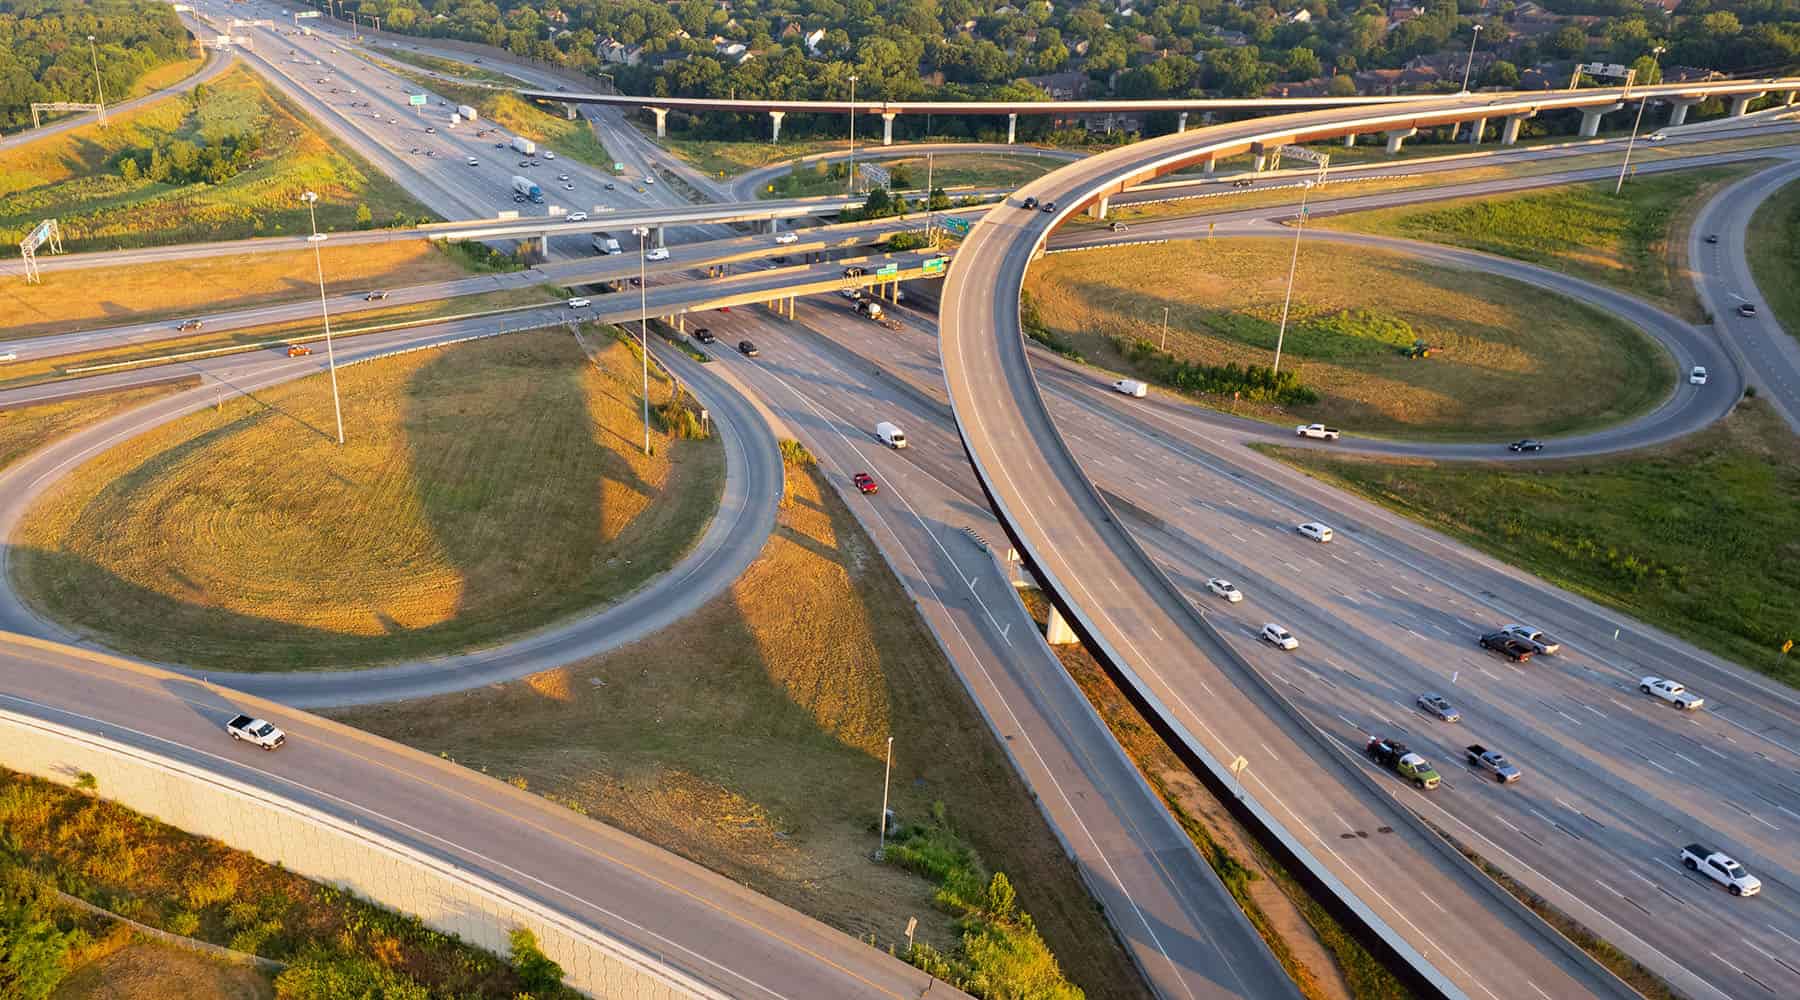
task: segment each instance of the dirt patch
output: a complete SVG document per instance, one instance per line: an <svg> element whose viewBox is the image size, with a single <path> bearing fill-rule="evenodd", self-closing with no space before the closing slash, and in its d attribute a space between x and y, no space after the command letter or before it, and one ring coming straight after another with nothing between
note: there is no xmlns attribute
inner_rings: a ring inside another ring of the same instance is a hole
<svg viewBox="0 0 1800 1000"><path fill-rule="evenodd" d="M123 948L79 966L51 995L51 1000L167 1000L178 997L187 1000L272 1000L274 992L271 980L253 968L217 961L183 949L135 939Z"/></svg>

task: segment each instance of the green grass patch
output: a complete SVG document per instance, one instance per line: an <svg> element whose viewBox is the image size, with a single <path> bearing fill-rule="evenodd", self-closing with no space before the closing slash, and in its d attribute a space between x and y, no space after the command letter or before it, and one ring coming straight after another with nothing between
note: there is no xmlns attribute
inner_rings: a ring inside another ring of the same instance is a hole
<svg viewBox="0 0 1800 1000"><path fill-rule="evenodd" d="M935 155L929 169L929 184L935 188L974 187L984 188L1016 187L1064 164L1061 160L1012 154L960 153ZM757 192L758 198L785 198L835 195L846 193L847 164L842 161L813 161L795 165L791 170ZM922 191L926 189L928 174L925 156L883 156L875 149L865 160L859 155L859 161L877 164L891 170L893 191Z"/></svg>
<svg viewBox="0 0 1800 1000"><path fill-rule="evenodd" d="M375 51L380 58L399 61L429 71L463 79L480 81L511 86L516 85L523 86L523 82L509 75L480 66L397 46L384 46Z"/></svg>
<svg viewBox="0 0 1800 1000"><path fill-rule="evenodd" d="M222 402L105 451L56 485L28 514L14 563L21 592L41 609L116 648L164 662L248 670L356 667L496 642L621 597L670 566L699 538L717 505L723 482L723 453L715 441L682 440L653 430L654 453L642 455L638 367L625 344L608 340L585 356L567 332L544 330L361 363L338 371L348 444L337 445L331 392L322 374ZM651 404L668 401L674 387L660 374L652 384Z"/></svg>
<svg viewBox="0 0 1800 1000"><path fill-rule="evenodd" d="M1676 222L1687 207L1755 167L1751 163L1636 176L1628 181L1619 195L1613 195L1613 182L1598 182L1495 197L1460 199L1416 207L1410 206L1353 213L1319 220L1325 228L1404 237L1465 247L1546 266L1583 279L1616 287L1689 317L1697 314L1682 252L1684 228L1677 232Z"/></svg>
<svg viewBox="0 0 1800 1000"><path fill-rule="evenodd" d="M1800 182L1790 182L1766 200L1753 215L1747 234L1747 246L1755 249L1747 254L1759 293L1782 326L1793 336L1800 337Z"/></svg>
<svg viewBox="0 0 1800 1000"><path fill-rule="evenodd" d="M800 141L776 143L702 140L668 137L654 140L703 172L722 179L777 162L829 151L848 148L848 140L818 141Z"/></svg>
<svg viewBox="0 0 1800 1000"><path fill-rule="evenodd" d="M401 76L442 96L454 104L468 104L476 108L484 121L476 123L476 129L484 124L496 124L553 151L559 156L571 158L610 173L614 160L601 143L595 131L585 118L567 119L560 112L560 105L554 111L522 98L509 91L478 87L404 71L398 71Z"/></svg>
<svg viewBox="0 0 1800 1000"><path fill-rule="evenodd" d="M1722 423L1668 448L1622 456L1514 465L1477 465L1347 459L1304 450L1272 448L1270 453L1318 478L1339 485L1562 586L1654 625L1789 685L1800 686L1800 657L1781 655L1783 641L1800 641L1800 449L1782 420L1762 400L1748 399Z"/></svg>
<svg viewBox="0 0 1800 1000"><path fill-rule="evenodd" d="M1454 440L1490 440L1511 435L1568 433L1629 419L1660 402L1674 381L1673 364L1657 344L1638 330L1601 312L1502 277L1439 267L1399 253L1303 241L1278 379L1271 374L1292 248L1292 240L1232 238L1054 254L1032 264L1020 313L1029 334L1060 352L1185 392L1210 405L1277 422L1324 421L1366 434ZM1407 356L1415 341L1435 348L1427 359ZM1584 387L1578 392L1545 391L1546 380Z"/></svg>
<svg viewBox="0 0 1800 1000"><path fill-rule="evenodd" d="M58 218L66 250L99 250L183 242L227 240L308 230L308 209L298 196L307 189L319 193L318 222L321 229L355 229L363 206L378 224L435 217L397 185L328 134L289 99L241 65L185 95L168 97L130 115L110 119L107 129L89 126L0 153L0 241L12 246L43 218ZM225 143L244 136L255 136L259 146L240 171L221 182L167 183L152 180L122 164L128 155L147 160L151 150Z"/></svg>

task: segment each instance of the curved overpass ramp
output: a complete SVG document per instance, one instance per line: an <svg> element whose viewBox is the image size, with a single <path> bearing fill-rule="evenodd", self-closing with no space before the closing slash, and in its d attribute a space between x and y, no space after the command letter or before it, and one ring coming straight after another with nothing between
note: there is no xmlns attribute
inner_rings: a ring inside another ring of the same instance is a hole
<svg viewBox="0 0 1800 1000"><path fill-rule="evenodd" d="M1501 998L1636 995L1493 885L1416 819L1405 804L1410 788L1364 767L1358 748L1335 743L1304 721L1272 679L1257 673L1176 589L1115 516L1065 444L1046 407L1026 355L1017 306L1027 267L1056 225L1087 204L1192 163L1285 143L1526 113L1545 108L1609 106L1622 96L1617 89L1548 95L1460 95L1393 108L1325 111L1236 123L1163 137L1084 160L1039 179L1018 193L1057 203L1056 212L1023 211L1013 203L995 208L968 234L944 290L939 333L946 384L966 451L1003 525L1058 607L1177 752L1355 927L1381 957L1426 995ZM1717 995L1673 962L1657 970L1689 996ZM1301 540L1234 523L1219 528L1263 533L1272 560ZM1784 86L1731 84L1717 89L1736 94L1800 86L1791 81ZM1633 97L1694 89L1638 88ZM1229 764L1241 759L1244 769L1234 779Z"/></svg>

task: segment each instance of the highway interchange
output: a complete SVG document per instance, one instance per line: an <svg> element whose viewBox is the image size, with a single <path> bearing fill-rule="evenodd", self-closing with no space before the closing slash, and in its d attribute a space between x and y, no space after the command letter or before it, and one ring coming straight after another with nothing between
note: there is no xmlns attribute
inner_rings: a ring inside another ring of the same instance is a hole
<svg viewBox="0 0 1800 1000"><path fill-rule="evenodd" d="M1246 428L1162 399L1130 400L1105 391L1098 376L1040 356L1033 363L1053 421L1175 587L1167 599L1202 604L1218 630L1196 640L1216 650L1221 672L1242 661L1285 689L1307 721L1226 735L1252 761L1248 784L1261 792L1303 786L1307 759L1327 773L1363 765L1321 753L1305 726L1354 748L1369 731L1403 736L1438 762L1450 785L1427 799L1370 770L1366 790L1298 807L1316 842L1346 855L1341 870L1361 878L1364 862L1409 876L1379 909L1391 920L1429 925L1412 937L1466 995L1507 996L1514 975L1552 997L1614 990L1523 927L1483 900L1456 865L1421 849L1371 787L1392 793L1571 911L1692 995L1778 995L1800 989L1800 973L1781 959L1800 923L1792 832L1800 820L1800 702L1739 669L1456 546L1242 449ZM1000 731L1027 734L1027 750L1009 747L1112 914L1120 930L1149 978L1165 995L1243 995L1267 989L1254 972L1267 955L1220 907L1184 838L1140 783L1039 643L1013 641L1029 627L992 559L969 542L964 526L1000 540L945 405L932 330L916 316L878 349L838 300L802 303L797 325L743 309L710 321L726 344L747 335L764 349L755 362L721 350L716 399L744 389L838 473L875 470L885 494L858 510ZM1771 887L1748 907L1659 862L1693 835L1728 843ZM1540 623L1566 642L1563 655L1516 667L1473 648L1473 634L1503 619ZM1208 686L1204 675L1169 680L1166 692L1216 707L1239 697L1258 703L1230 721L1283 717L1250 677ZM1529 771L1525 786L1500 789L1456 770L1458 739L1503 746ZM1680 676L1708 697L1707 712L1682 716L1636 696L1629 682L1647 672ZM1458 729L1432 723L1411 708L1412 695L1428 687L1451 691L1466 716ZM1730 399L1731 384L1708 396L1680 386L1665 409L1686 419L1671 435L1711 422L1718 409L1676 401ZM904 453L874 448L868 436L875 414L900 415L914 444ZM1751 288L1741 259L1743 211L1719 225L1740 259L1701 287L1736 280L1739 295ZM1303 638L1298 653L1268 651L1250 633L1271 616ZM1336 525L1340 539L1322 551L1290 534L1291 523L1314 517ZM1227 608L1203 592L1207 575L1236 579L1251 599ZM1694 918L1728 930L1699 955L1680 931ZM466 331L458 328L352 342L365 351ZM1720 349L1691 330L1669 330L1676 352ZM264 379L292 377L296 367L258 357ZM210 377L240 386L250 371L223 365ZM321 703L291 689L274 696L289 703ZM1739 184L1777 187L1767 170ZM1595 444L1595 450L1642 443L1625 439ZM1590 887L1567 873L1598 873Z"/></svg>

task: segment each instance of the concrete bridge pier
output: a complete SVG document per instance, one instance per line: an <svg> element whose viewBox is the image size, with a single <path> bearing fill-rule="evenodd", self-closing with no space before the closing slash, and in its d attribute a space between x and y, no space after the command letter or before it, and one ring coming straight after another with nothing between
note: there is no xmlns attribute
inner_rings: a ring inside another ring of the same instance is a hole
<svg viewBox="0 0 1800 1000"><path fill-rule="evenodd" d="M658 225L653 228L653 245L658 248L664 246L665 227L662 225Z"/></svg>
<svg viewBox="0 0 1800 1000"><path fill-rule="evenodd" d="M1607 107L1595 107L1582 110L1582 122L1579 132L1579 137L1591 138L1597 135L1601 118L1606 114L1618 110L1623 107L1623 103L1619 102Z"/></svg>
<svg viewBox="0 0 1800 1000"><path fill-rule="evenodd" d="M538 253L543 259L547 260L549 256L548 237L548 233L542 233L537 237L538 249Z"/></svg>
<svg viewBox="0 0 1800 1000"><path fill-rule="evenodd" d="M766 232L770 235L776 235L779 231L779 219L772 217L767 220L767 227Z"/></svg>
<svg viewBox="0 0 1800 1000"><path fill-rule="evenodd" d="M1761 93L1736 95L1732 99L1729 112L1729 117L1740 117L1746 114L1750 103L1764 96L1766 92Z"/></svg>
<svg viewBox="0 0 1800 1000"><path fill-rule="evenodd" d="M1057 609L1052 605L1045 635L1046 642L1051 645L1066 645L1078 643L1079 639Z"/></svg>
<svg viewBox="0 0 1800 1000"><path fill-rule="evenodd" d="M1016 141L1016 127L1018 116L1015 112L1008 115L1008 125L1007 144L1014 144Z"/></svg>
<svg viewBox="0 0 1800 1000"><path fill-rule="evenodd" d="M1261 173L1267 168L1268 164L1269 154L1265 152L1256 152L1254 156L1253 169L1253 173Z"/></svg>
<svg viewBox="0 0 1800 1000"><path fill-rule="evenodd" d="M1110 196L1102 196L1090 206L1089 211L1093 218L1100 221L1104 221L1107 217L1109 209Z"/></svg>
<svg viewBox="0 0 1800 1000"><path fill-rule="evenodd" d="M1516 143L1523 123L1536 115L1535 111L1525 113L1506 116L1500 139L1502 146L1511 146Z"/></svg>
<svg viewBox="0 0 1800 1000"><path fill-rule="evenodd" d="M1348 133L1343 138L1343 146L1350 149L1356 145L1357 137L1357 133Z"/></svg>
<svg viewBox="0 0 1800 1000"><path fill-rule="evenodd" d="M1216 158L1210 156L1205 162L1203 170L1203 174L1210 177L1214 175L1216 170Z"/></svg>
<svg viewBox="0 0 1800 1000"><path fill-rule="evenodd" d="M1386 139L1386 152L1390 155L1396 155L1401 151L1404 140L1417 134L1417 128L1409 128L1387 131L1383 133Z"/></svg>
<svg viewBox="0 0 1800 1000"><path fill-rule="evenodd" d="M1178 113L1178 122L1177 133L1184 133L1186 129L1189 116L1189 112L1184 111ZM1790 93L1790 99L1794 96Z"/></svg>
<svg viewBox="0 0 1800 1000"><path fill-rule="evenodd" d="M1689 109L1701 103L1704 99L1697 97L1675 97L1669 99L1672 105L1672 109L1667 124L1671 126L1681 125L1685 122Z"/></svg>
<svg viewBox="0 0 1800 1000"><path fill-rule="evenodd" d="M887 146L892 144L893 125L898 112L883 112L881 116L883 120L883 136L882 145Z"/></svg>
<svg viewBox="0 0 1800 1000"><path fill-rule="evenodd" d="M1479 145L1484 137L1487 121L1485 117L1474 119L1471 123L1471 128L1468 140L1470 145Z"/></svg>
<svg viewBox="0 0 1800 1000"><path fill-rule="evenodd" d="M786 112L778 111L770 111L772 126L771 143L777 143L779 139L780 128Z"/></svg>
<svg viewBox="0 0 1800 1000"><path fill-rule="evenodd" d="M566 119L572 121L577 119L578 114L576 105L569 103L563 104Z"/></svg>
<svg viewBox="0 0 1800 1000"><path fill-rule="evenodd" d="M655 117L656 125L656 134L658 138L666 138L666 121L669 109L653 107L649 109Z"/></svg>

